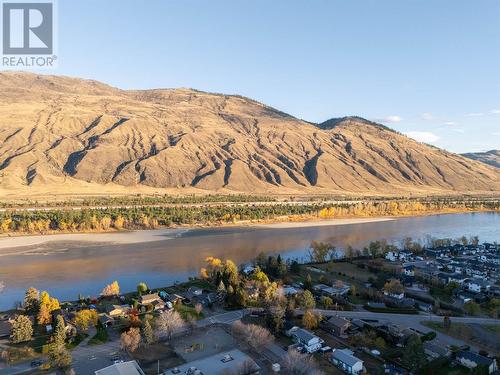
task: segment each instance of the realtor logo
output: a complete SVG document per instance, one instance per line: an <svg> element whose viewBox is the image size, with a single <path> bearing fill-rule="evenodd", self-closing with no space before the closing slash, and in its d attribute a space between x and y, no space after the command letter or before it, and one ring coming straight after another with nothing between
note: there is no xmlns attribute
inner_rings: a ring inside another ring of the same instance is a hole
<svg viewBox="0 0 500 375"><path fill-rule="evenodd" d="M31 2L24 2L16 0L0 0L2 14L0 18L2 22L1 30L2 32L2 67L10 69L18 69L25 70L28 68L51 68L56 67L57 63L56 48L56 12L54 0L31 0Z"/></svg>
<svg viewBox="0 0 500 375"><path fill-rule="evenodd" d="M2 9L3 17L3 55L34 55L49 55L53 53L53 3L15 3L5 2Z"/></svg>

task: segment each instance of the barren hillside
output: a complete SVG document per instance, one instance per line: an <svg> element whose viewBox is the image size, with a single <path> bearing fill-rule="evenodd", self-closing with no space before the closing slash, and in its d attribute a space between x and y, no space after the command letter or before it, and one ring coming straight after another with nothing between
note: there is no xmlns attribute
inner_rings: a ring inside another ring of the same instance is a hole
<svg viewBox="0 0 500 375"><path fill-rule="evenodd" d="M20 73L0 73L0 194L39 192L137 192L194 191L198 189L216 191L310 193L342 192L383 194L398 193L499 192L500 188L499 170L476 161L417 142L381 125L356 117L329 120L321 124L311 124L249 99L241 97L207 93L188 89L165 89L138 91L120 90L98 82L71 78Z"/></svg>
<svg viewBox="0 0 500 375"><path fill-rule="evenodd" d="M483 162L484 163L493 166L497 168L500 168L500 150L492 150L485 152L468 153L460 154L463 156L467 158Z"/></svg>

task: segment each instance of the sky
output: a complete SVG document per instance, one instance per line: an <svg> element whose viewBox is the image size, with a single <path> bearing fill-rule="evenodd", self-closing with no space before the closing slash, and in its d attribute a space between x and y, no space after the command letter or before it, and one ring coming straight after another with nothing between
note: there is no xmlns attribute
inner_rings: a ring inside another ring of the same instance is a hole
<svg viewBox="0 0 500 375"><path fill-rule="evenodd" d="M247 96L309 121L321 122L333 117L356 115L381 122L416 139L456 152L500 149L500 0L363 0L310 0L197 1L191 0L126 1L96 0L90 1L58 0L58 68L47 72L99 80L121 88L155 88L188 87L206 91Z"/></svg>

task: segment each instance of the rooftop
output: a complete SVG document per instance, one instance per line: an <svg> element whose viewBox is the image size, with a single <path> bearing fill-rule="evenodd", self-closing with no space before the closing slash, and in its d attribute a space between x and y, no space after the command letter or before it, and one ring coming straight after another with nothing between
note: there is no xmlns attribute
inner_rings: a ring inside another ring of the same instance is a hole
<svg viewBox="0 0 500 375"><path fill-rule="evenodd" d="M347 365L352 367L353 366L357 363L362 361L358 358L353 355L353 352L347 349L335 349L332 354L332 358L336 359L341 362L346 364Z"/></svg>
<svg viewBox="0 0 500 375"><path fill-rule="evenodd" d="M95 371L95 375L144 375L143 371L139 366L136 361L129 361L125 362L117 363L99 370Z"/></svg>
<svg viewBox="0 0 500 375"><path fill-rule="evenodd" d="M457 354L457 358L463 358L471 361L476 363L480 365L483 365L490 366L493 361L493 359L491 358L485 357L470 351L461 351Z"/></svg>
<svg viewBox="0 0 500 375"><path fill-rule="evenodd" d="M342 327L350 323L347 319L341 317L333 316L328 319L328 323L338 327Z"/></svg>
<svg viewBox="0 0 500 375"><path fill-rule="evenodd" d="M304 342L308 342L313 339L317 337L312 333L304 329L300 328L297 329L292 332L292 335L296 337L300 340Z"/></svg>

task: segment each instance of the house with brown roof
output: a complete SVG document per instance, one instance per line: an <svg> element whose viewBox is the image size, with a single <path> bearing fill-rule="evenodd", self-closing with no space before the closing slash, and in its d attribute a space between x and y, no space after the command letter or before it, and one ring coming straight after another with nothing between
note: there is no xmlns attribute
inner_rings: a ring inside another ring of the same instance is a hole
<svg viewBox="0 0 500 375"><path fill-rule="evenodd" d="M323 324L322 327L326 330L332 333L337 336L344 336L351 325L350 321L344 318L336 316L332 316L326 320Z"/></svg>

